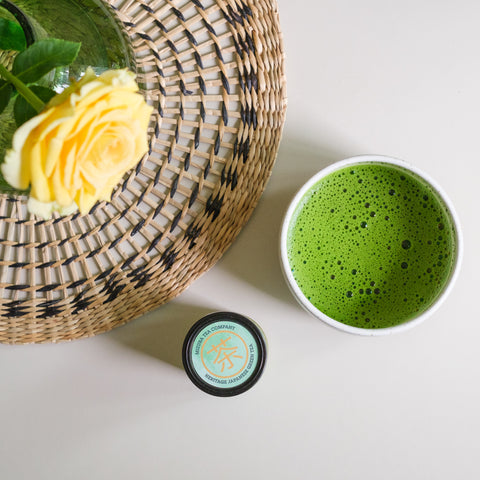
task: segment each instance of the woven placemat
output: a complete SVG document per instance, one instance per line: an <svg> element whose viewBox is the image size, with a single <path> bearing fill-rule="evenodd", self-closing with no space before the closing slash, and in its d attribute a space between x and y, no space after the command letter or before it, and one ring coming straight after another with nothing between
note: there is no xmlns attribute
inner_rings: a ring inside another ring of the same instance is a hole
<svg viewBox="0 0 480 480"><path fill-rule="evenodd" d="M98 203L87 216L78 215L42 221L26 212L26 197L0 196L0 343L57 342L95 335L127 322L175 297L219 259L250 216L266 184L275 160L284 121L286 102L283 48L275 0L144 0L105 0L123 25L131 41L137 66L138 79L149 103L155 107L150 129L150 151L114 192L111 203Z"/></svg>

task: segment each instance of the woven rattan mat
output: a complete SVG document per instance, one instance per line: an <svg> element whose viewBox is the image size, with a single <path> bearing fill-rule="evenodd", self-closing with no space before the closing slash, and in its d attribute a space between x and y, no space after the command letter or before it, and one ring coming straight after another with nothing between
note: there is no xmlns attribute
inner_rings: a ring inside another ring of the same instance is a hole
<svg viewBox="0 0 480 480"><path fill-rule="evenodd" d="M175 297L219 259L250 216L268 180L277 152L286 109L283 47L275 0L107 0L128 33L135 55L138 77L148 100L156 109L150 130L150 151L115 191L112 202L97 204L87 216L78 215L42 221L26 212L26 198L0 195L0 343L57 342L95 335L131 320Z"/></svg>

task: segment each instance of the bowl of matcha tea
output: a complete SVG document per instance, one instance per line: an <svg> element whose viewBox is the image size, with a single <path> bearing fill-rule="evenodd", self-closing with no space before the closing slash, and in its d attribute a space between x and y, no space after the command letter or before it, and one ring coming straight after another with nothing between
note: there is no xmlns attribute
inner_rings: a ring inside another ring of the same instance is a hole
<svg viewBox="0 0 480 480"><path fill-rule="evenodd" d="M317 173L298 192L291 203L284 218L280 243L280 254L284 276L294 296L305 309L330 325L347 332L364 335L382 335L404 330L418 324L432 314L449 294L458 275L463 249L463 242L458 217L451 202L437 183L426 174L398 159L375 155L363 155L338 162Z"/></svg>

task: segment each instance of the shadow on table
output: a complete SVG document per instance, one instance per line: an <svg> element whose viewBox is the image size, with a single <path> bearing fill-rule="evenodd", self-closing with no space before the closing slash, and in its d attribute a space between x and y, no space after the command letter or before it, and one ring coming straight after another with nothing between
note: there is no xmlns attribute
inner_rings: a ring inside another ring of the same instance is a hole
<svg viewBox="0 0 480 480"><path fill-rule="evenodd" d="M120 344L179 368L183 368L182 359L182 349L185 336L193 324L202 317L212 312L212 310L202 306L187 305L176 302L164 305L145 315L140 320L131 322L124 326L109 332L109 337Z"/></svg>
<svg viewBox="0 0 480 480"><path fill-rule="evenodd" d="M248 224L242 231L238 238L219 263L219 267L225 269L257 288L284 302L297 304L290 293L282 275L279 257L279 239L283 217L293 196L306 181L317 172L329 165L348 156L347 154L312 145L287 136L282 141L276 164L273 170L271 179L257 207Z"/></svg>

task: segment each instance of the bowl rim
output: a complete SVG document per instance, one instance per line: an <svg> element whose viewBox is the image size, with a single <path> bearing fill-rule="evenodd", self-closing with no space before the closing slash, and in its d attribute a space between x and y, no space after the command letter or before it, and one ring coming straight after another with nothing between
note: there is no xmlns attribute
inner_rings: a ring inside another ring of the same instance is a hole
<svg viewBox="0 0 480 480"><path fill-rule="evenodd" d="M280 253L282 272L289 288L293 295L302 307L308 312L331 326L348 333L366 336L381 336L404 331L420 324L433 314L445 300L451 292L458 277L463 257L463 235L458 215L450 199L442 188L430 175L413 165L394 157L370 154L368 155L360 155L341 160L326 167L315 174L299 189L291 201L283 218L280 237ZM442 291L432 305L417 317L395 326L371 329L350 326L334 319L325 314L313 305L305 296L298 286L290 269L287 252L287 238L288 228L293 214L297 206L307 191L322 178L347 166L372 162L389 164L401 167L414 173L427 182L439 195L444 202L452 218L457 240L455 262L450 277Z"/></svg>

